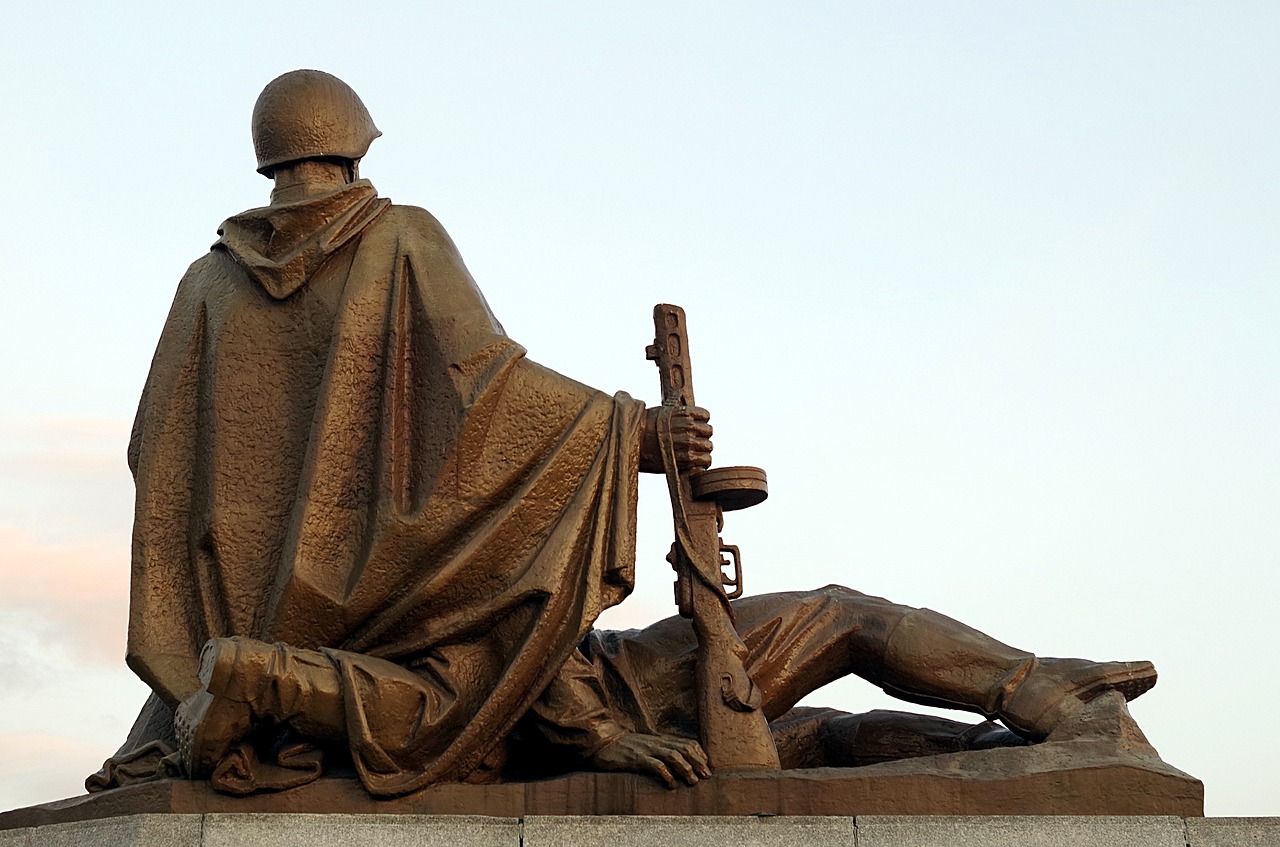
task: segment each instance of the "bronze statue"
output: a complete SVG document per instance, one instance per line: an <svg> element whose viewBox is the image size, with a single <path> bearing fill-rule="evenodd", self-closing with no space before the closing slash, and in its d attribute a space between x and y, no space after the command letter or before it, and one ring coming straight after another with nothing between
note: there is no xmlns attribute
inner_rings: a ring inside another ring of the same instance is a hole
<svg viewBox="0 0 1280 847"><path fill-rule="evenodd" d="M720 513L763 496L763 475L746 468L714 476L708 414L693 404L686 339L673 350L662 330L679 312L660 306L653 356L663 365L664 405L648 409L624 393L609 396L531 362L496 320L444 229L427 211L383 200L357 170L378 130L356 94L333 75L302 69L268 84L253 110L253 136L260 172L275 181L270 204L226 219L210 252L193 263L179 285L142 396L129 449L136 490L128 664L154 691L121 751L88 781L94 790L167 775L186 775L233 794L283 788L351 768L373 796L398 796L435 783L505 781L576 770L630 770L689 785L719 769L838 766L1039 741L1101 694L1138 697L1157 681L1151 663L1038 658L927 609L907 608L839 586L729 600L720 570ZM594 631L597 615L625 598L633 585L637 473L667 473L677 511L676 564L685 612L637 632ZM966 710L1003 723L964 724L885 711L862 715L793 707L809 691L852 673L907 701Z"/></svg>

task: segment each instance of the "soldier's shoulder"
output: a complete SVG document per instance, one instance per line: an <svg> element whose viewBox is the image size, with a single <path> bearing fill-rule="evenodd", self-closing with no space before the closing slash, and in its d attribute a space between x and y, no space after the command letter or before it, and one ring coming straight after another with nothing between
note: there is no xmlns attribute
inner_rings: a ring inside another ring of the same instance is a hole
<svg viewBox="0 0 1280 847"><path fill-rule="evenodd" d="M219 244L215 244L204 254L191 263L182 279L182 284L197 284L206 283L210 280L221 277L237 267L233 259Z"/></svg>
<svg viewBox="0 0 1280 847"><path fill-rule="evenodd" d="M427 236L443 236L447 238L447 234L439 220L426 209L418 206L397 204L392 203L384 217L384 222L401 230L415 231Z"/></svg>
<svg viewBox="0 0 1280 847"><path fill-rule="evenodd" d="M453 240L433 214L419 206L403 206L393 202L378 224L392 230L403 241L404 235L410 235L412 241L420 242L424 246L433 246L453 250Z"/></svg>
<svg viewBox="0 0 1280 847"><path fill-rule="evenodd" d="M226 290L242 282L245 277L244 272L226 250L215 244L210 250L191 263L179 282L176 291L176 301L185 303L202 302L213 292Z"/></svg>

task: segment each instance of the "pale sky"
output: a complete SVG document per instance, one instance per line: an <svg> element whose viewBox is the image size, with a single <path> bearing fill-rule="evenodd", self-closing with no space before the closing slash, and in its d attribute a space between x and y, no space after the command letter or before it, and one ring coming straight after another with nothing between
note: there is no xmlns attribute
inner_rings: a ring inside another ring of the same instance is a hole
<svg viewBox="0 0 1280 847"><path fill-rule="evenodd" d="M71 796L122 740L146 690L123 665L133 487L123 459L132 413L178 277L213 241L220 220L266 201L270 183L255 173L248 127L254 97L273 76L301 66L332 71L359 91L382 131L361 168L385 197L430 209L447 227L506 329L541 362L597 387L657 401L656 373L643 354L655 301L687 308L700 402L712 410L719 464L760 464L770 473L771 500L728 519L727 536L744 549L748 593L841 584L947 613L1039 654L1155 660L1162 680L1132 711L1165 760L1205 781L1209 815L1280 815L1280 740L1271 713L1280 696L1280 238L1280 3L1065 3L419 3L19 4L4 13L0 142L9 200L0 209L0 766L0 809ZM634 627L670 613L669 515L660 479L643 485L638 593L601 623ZM808 701L857 710L894 706L870 684L850 679L818 692Z"/></svg>

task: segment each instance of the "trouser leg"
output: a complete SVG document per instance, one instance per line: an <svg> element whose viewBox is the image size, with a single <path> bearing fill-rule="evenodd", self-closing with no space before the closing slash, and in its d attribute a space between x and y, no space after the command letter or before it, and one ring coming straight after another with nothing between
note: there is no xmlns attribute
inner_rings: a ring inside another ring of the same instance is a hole
<svg viewBox="0 0 1280 847"><path fill-rule="evenodd" d="M1152 688L1158 678L1151 662L1099 662L1074 658L1045 658L1014 648L948 617L923 608L903 617L888 638L880 684L889 693L911 702L970 710L1001 721L1021 736L1040 741L1096 697L1116 690L1129 700Z"/></svg>
<svg viewBox="0 0 1280 847"><path fill-rule="evenodd" d="M998 716L1004 704L1033 667L1035 655L1010 646L935 611L899 605L840 586L828 586L813 592L772 595L758 605L743 603L739 616L739 630L750 652L750 671L765 692L766 710L772 718L791 708L798 700L822 685L851 674L865 679L901 700L972 711L990 718Z"/></svg>
<svg viewBox="0 0 1280 847"><path fill-rule="evenodd" d="M811 692L831 682L853 674L878 684L890 635L914 609L834 584L815 591L764 595L735 603L738 629L749 652L748 669L762 690L766 715L772 720L782 715Z"/></svg>
<svg viewBox="0 0 1280 847"><path fill-rule="evenodd" d="M969 725L937 718L893 712L852 715L832 709L793 708L800 699L831 681L853 674L881 686L888 672L902 686L910 683L910 664L896 668L900 656L890 648L904 620L910 633L920 630L919 611L837 585L813 591L780 593L747 598L734 603L736 626L748 650L747 668L762 691L762 708L769 719L784 767L844 766L1014 743L1017 738L991 724ZM644 720L634 722L647 730L697 737L696 701L693 695L696 640L688 620L669 618L641 631L594 634L592 651L612 677L610 688L630 691Z"/></svg>
<svg viewBox="0 0 1280 847"><path fill-rule="evenodd" d="M433 665L421 674L381 658L334 649L310 650L242 638L211 639L202 653L200 675L203 688L175 710L175 727L183 770L191 776L207 777L241 741L284 737L281 733L258 734L258 730L292 730L288 735L329 748L345 747L363 781L373 793L393 793L401 782L411 780L446 749L484 702L492 688L480 684L451 687L442 682ZM487 669L485 654L476 659L462 648L440 660L463 678L476 679Z"/></svg>
<svg viewBox="0 0 1280 847"><path fill-rule="evenodd" d="M932 610L905 607L834 585L801 597L791 611L772 610L768 616L748 615L739 628L752 655L751 668L765 694L770 719L818 686L850 673L863 677L892 695L910 702L974 711L990 719L999 718L1011 729L1027 739L1041 740L1091 700L1108 691L1117 691L1130 700L1156 684L1155 668L1148 662L1097 662L1081 659L1039 658Z"/></svg>
<svg viewBox="0 0 1280 847"><path fill-rule="evenodd" d="M175 728L179 756L185 771L195 777L207 777L226 754L263 721L292 727L300 734L318 741L339 741L345 737L345 716L341 682L332 662L322 653L243 638L213 638L202 651L199 674L203 687L175 710Z"/></svg>
<svg viewBox="0 0 1280 847"><path fill-rule="evenodd" d="M758 595L733 602L735 625L748 651L747 668L762 692L762 711L771 720L787 712L803 697L829 682L853 674L875 681L879 680L888 636L901 618L915 610L839 586L829 586L819 590ZM697 643L690 621L674 616L637 631L592 633L583 650L604 666L611 690L623 692L623 711L639 713L631 717L639 729L696 736L695 670Z"/></svg>
<svg viewBox="0 0 1280 847"><path fill-rule="evenodd" d="M737 604L738 629L750 653L748 668L764 693L766 715L773 720L815 689L848 675L856 675L909 702L973 711L991 719L1005 714L1007 704L1037 664L1035 655L1010 646L935 611L904 606L834 584L812 592L767 595Z"/></svg>
<svg viewBox="0 0 1280 847"><path fill-rule="evenodd" d="M845 675L855 674L910 702L961 709L1000 719L1024 737L1040 740L1092 698L1114 689L1131 700L1155 684L1155 669L1147 662L1096 663L1078 659L1040 659L936 612L902 606L836 585L814 591L762 595L735 602L736 626L749 652L748 668L763 694L763 711L773 721L814 690ZM646 658L631 670L640 700L657 718L653 723L686 727L697 720L691 691L697 645L688 622L674 617L638 633L614 634L622 642L634 642L635 654Z"/></svg>
<svg viewBox="0 0 1280 847"><path fill-rule="evenodd" d="M797 707L771 724L783 768L852 767L902 759L1026 744L1025 740L994 723L967 724L939 717L886 710L877 710L861 714L853 714L830 708Z"/></svg>
<svg viewBox="0 0 1280 847"><path fill-rule="evenodd" d="M1009 646L957 621L928 609L916 609L901 617L886 641L880 678L876 681L887 693L909 702L974 711L990 719L998 716L1005 702L1030 671L1036 658L1033 654Z"/></svg>

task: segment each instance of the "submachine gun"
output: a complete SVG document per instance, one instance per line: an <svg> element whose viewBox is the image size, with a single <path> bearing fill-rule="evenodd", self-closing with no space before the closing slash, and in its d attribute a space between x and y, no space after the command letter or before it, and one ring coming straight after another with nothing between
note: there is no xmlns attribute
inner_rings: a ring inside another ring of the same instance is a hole
<svg viewBox="0 0 1280 847"><path fill-rule="evenodd" d="M662 401L657 420L657 434L673 510L675 538L668 560L676 571L675 596L680 615L691 620L697 637L696 680L700 740L714 771L779 769L780 763L766 718L761 709L761 693L744 666L749 653L735 629L733 611L729 600L742 595L742 569L738 548L722 542L723 512L755 506L767 497L767 480L763 469L747 466L681 470L677 466L671 426L673 416L680 408L695 406L684 309L660 303L654 309L655 342L645 352L659 367Z"/></svg>

